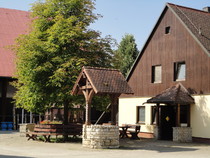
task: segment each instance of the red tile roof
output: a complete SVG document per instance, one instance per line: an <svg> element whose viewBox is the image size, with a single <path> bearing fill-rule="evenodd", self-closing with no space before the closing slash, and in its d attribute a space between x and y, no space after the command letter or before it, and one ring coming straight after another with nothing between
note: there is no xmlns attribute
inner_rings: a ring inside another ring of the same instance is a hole
<svg viewBox="0 0 210 158"><path fill-rule="evenodd" d="M29 25L28 25L30 21L29 18L29 12L11 9L0 8L0 77L11 77L14 75L15 69L15 64L14 62L15 58L15 54L8 48L9 46L14 44L16 38L21 34L25 34L27 31L29 27Z"/></svg>
<svg viewBox="0 0 210 158"><path fill-rule="evenodd" d="M182 6L179 6L174 4L168 3L168 8L169 6L180 19L185 25L192 34L193 36L194 34L194 38L200 42L201 46L203 46L206 50L209 56L210 56L210 13L202 10L199 10Z"/></svg>
<svg viewBox="0 0 210 158"><path fill-rule="evenodd" d="M156 96L151 98L148 101L147 99L147 103L157 103L174 104L180 104L184 105L189 104L194 104L194 99L190 94L186 88L180 83L178 83L178 84L172 87L167 89L161 93L157 95Z"/></svg>
<svg viewBox="0 0 210 158"><path fill-rule="evenodd" d="M86 79L89 81L94 90L95 94L121 94L123 93L128 94L132 94L133 92L132 90L126 81L124 77L120 71L115 69L111 69L94 67L83 67L82 71L79 76L76 82L72 91L72 94L82 94L80 87L81 89L81 87L86 85ZM84 75L86 76L84 79Z"/></svg>

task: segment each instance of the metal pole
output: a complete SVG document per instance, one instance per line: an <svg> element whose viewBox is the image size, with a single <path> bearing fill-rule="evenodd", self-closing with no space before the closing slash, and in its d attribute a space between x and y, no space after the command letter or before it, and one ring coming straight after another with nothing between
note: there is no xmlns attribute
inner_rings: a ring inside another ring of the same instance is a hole
<svg viewBox="0 0 210 158"><path fill-rule="evenodd" d="M25 115L25 123L27 123L27 112Z"/></svg>
<svg viewBox="0 0 210 158"><path fill-rule="evenodd" d="M23 125L24 121L24 109L22 109L21 122Z"/></svg>
<svg viewBox="0 0 210 158"><path fill-rule="evenodd" d="M15 127L17 127L16 120L16 112L14 104L13 107L13 126L14 130L18 129Z"/></svg>
<svg viewBox="0 0 210 158"><path fill-rule="evenodd" d="M30 112L30 123L32 123L32 112Z"/></svg>

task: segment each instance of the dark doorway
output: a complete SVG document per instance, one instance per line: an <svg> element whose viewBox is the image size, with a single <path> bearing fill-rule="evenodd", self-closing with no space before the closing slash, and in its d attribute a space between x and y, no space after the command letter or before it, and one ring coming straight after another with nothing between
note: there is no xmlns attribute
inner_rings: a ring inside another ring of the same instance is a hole
<svg viewBox="0 0 210 158"><path fill-rule="evenodd" d="M161 106L160 109L160 137L161 140L172 140L173 138L173 128L171 127L175 127L176 123L176 119L175 106Z"/></svg>

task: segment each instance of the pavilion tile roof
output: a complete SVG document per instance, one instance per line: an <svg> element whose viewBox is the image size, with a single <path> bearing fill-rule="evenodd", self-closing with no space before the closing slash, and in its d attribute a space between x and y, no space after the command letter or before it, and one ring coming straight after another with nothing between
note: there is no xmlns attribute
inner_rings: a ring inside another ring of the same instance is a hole
<svg viewBox="0 0 210 158"><path fill-rule="evenodd" d="M181 83L178 83L178 84L172 87L167 89L161 93L157 95L156 96L151 98L152 99L147 100L147 103L156 103L173 104L180 104L185 105L190 104L194 104L194 99L187 90Z"/></svg>
<svg viewBox="0 0 210 158"><path fill-rule="evenodd" d="M29 25L28 25L30 21L29 17L29 13L30 12L11 9L0 8L0 77L11 77L14 75L15 69L15 56L14 52L8 47L15 43L15 39L21 34L26 34L29 27Z"/></svg>
<svg viewBox="0 0 210 158"><path fill-rule="evenodd" d="M94 90L95 94L121 94L123 93L128 94L132 94L133 92L122 74L119 70L113 69L102 68L94 67L83 67L82 71L77 80L72 91L72 94L81 94L81 92L79 88L80 86L84 86L85 83L83 77L85 75L87 79L90 83Z"/></svg>

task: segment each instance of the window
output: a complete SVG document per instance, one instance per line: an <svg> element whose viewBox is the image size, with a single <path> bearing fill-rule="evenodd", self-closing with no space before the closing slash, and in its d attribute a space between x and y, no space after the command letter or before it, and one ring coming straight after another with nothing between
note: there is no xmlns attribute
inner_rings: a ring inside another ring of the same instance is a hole
<svg viewBox="0 0 210 158"><path fill-rule="evenodd" d="M166 27L165 28L165 34L169 34L170 32L170 26Z"/></svg>
<svg viewBox="0 0 210 158"><path fill-rule="evenodd" d="M145 106L138 106L137 109L137 123L145 123Z"/></svg>
<svg viewBox="0 0 210 158"><path fill-rule="evenodd" d="M174 63L174 81L178 81L185 80L186 76L186 66L185 62L178 62Z"/></svg>
<svg viewBox="0 0 210 158"><path fill-rule="evenodd" d="M151 109L151 124L156 124L156 116L157 110L157 106L152 106Z"/></svg>
<svg viewBox="0 0 210 158"><path fill-rule="evenodd" d="M162 77L162 66L160 65L156 65L158 66L152 66L152 83L161 83Z"/></svg>

